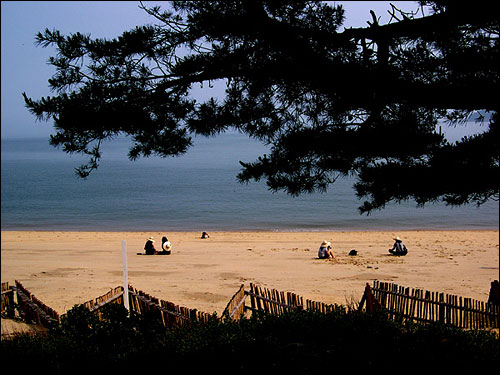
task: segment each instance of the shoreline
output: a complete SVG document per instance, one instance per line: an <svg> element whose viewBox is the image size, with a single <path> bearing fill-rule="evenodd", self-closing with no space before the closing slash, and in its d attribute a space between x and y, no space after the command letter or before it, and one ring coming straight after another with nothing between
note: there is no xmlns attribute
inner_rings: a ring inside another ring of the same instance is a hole
<svg viewBox="0 0 500 375"><path fill-rule="evenodd" d="M425 228L412 229L388 227L372 229L361 228L357 229L353 228L349 229L215 229L211 230L201 229L172 229L167 232L188 233L201 233L204 231L216 233L283 233L311 233L324 232L328 233L367 232L448 232L479 231L499 231L499 228L492 228L488 227L482 228ZM83 233L147 233L149 230L133 229L128 230L118 229L113 230L109 229L102 230L96 229L86 229L82 230L70 229L1 229L0 232L47 232L51 233L56 232ZM160 232L156 229L152 229L151 233Z"/></svg>
<svg viewBox="0 0 500 375"><path fill-rule="evenodd" d="M165 233L154 231L1 231L2 282L14 283L17 279L39 299L59 313L64 313L74 305L94 299L115 287L123 284L121 240L126 240L129 284L155 297L204 312L221 314L229 300L243 283L247 288L250 282L269 289L289 291L308 299L326 303L346 304L359 301L366 283L372 284L373 280L391 282L402 286L446 293L486 301L488 297L491 281L498 279L499 251L499 230L397 230L330 231L208 231L210 239L201 239L201 231L170 231ZM137 256L143 249L146 238L153 235L158 249L164 234L173 244L172 256ZM410 251L406 257L392 257L387 251L392 245L394 236L400 236ZM317 260L317 250L323 240L331 241L337 258L333 260ZM358 256L350 257L347 253L352 249L358 250Z"/></svg>

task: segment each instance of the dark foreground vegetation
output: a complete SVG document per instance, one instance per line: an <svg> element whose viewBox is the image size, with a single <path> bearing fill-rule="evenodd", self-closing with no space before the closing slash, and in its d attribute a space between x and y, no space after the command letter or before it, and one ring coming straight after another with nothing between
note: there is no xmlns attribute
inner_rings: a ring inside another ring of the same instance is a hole
<svg viewBox="0 0 500 375"><path fill-rule="evenodd" d="M449 326L393 322L381 313L373 315L357 312L346 312L342 309L326 314L306 311L289 313L280 316L258 315L236 322L215 322L167 331L151 317L134 315L127 317L126 311L121 305L108 305L104 310L101 322L81 305L70 310L60 326L50 330L46 336L20 335L12 339L2 341L2 359L13 364L24 373L31 371L58 373L84 373L122 370L128 373L135 371L182 371L189 373L196 371L210 371L244 373L255 373L269 371L288 371L292 373L314 373L320 370L335 372L342 370L390 369L402 371L420 369L434 372L437 368L449 370L475 370L499 367L499 340L496 334L480 331L467 331Z"/></svg>

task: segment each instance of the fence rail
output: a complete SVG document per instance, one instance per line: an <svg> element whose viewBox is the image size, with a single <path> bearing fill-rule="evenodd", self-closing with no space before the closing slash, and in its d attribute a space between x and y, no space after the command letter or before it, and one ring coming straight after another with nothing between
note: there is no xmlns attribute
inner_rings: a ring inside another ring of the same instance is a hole
<svg viewBox="0 0 500 375"><path fill-rule="evenodd" d="M493 304L475 300L471 298L467 298L436 292L426 291L419 289L412 289L394 284L375 280L371 289L373 295L380 304L380 306L386 309L390 317L394 319L407 319L419 322L437 322L454 325L463 328L470 329L499 328L499 306Z"/></svg>
<svg viewBox="0 0 500 375"><path fill-rule="evenodd" d="M84 306L90 310L93 311L97 310L105 304L112 302L120 302L116 301L119 297L123 295L123 289L122 285L117 287L113 288L108 292L92 300L83 303Z"/></svg>
<svg viewBox="0 0 500 375"><path fill-rule="evenodd" d="M222 315L221 319L239 320L244 314L246 309L245 303L247 295L244 289L244 284L241 284L239 289L233 296L228 303Z"/></svg>

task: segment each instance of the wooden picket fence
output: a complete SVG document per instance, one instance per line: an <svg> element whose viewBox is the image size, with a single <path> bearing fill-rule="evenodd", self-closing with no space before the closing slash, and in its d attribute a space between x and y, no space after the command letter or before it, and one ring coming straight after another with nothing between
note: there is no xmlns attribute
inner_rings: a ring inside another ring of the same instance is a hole
<svg viewBox="0 0 500 375"><path fill-rule="evenodd" d="M281 292L274 289L267 289L250 283L250 291L245 293L250 296L251 310L253 312L259 311L272 314L281 314L288 311L301 310L303 309L303 298L291 292Z"/></svg>
<svg viewBox="0 0 500 375"><path fill-rule="evenodd" d="M252 312L257 311L273 314L281 314L285 312L302 310L317 311L325 313L339 309L343 309L343 307L335 304L327 304L320 302L310 300L291 292L285 292L272 289L263 288L250 283L250 292L245 292L245 295L250 296L251 307L249 308Z"/></svg>
<svg viewBox="0 0 500 375"><path fill-rule="evenodd" d="M142 291L136 289L129 285L129 310L142 315L147 314L154 318L158 319L166 328L180 327L189 325L195 322L209 322L213 317L213 315L185 307L180 306L168 301L161 300ZM111 303L123 304L124 295L122 286L118 286L107 293L93 300L85 302L83 305L93 312L100 314L100 309L105 305Z"/></svg>
<svg viewBox="0 0 500 375"><path fill-rule="evenodd" d="M492 282L489 303L442 293L413 289L375 280L372 288L367 282L364 293L358 307L360 311L364 307L369 312L384 309L390 318L398 320L410 320L418 322L439 322L469 329L499 328L498 281ZM294 293L262 288L250 282L250 290L246 291L243 283L227 305L220 319L238 320L248 312L262 312L270 314L282 314L288 311L310 310L325 313L340 309L346 312L346 308L340 305L323 303L306 299ZM218 318L215 314L210 314L162 300L129 286L129 309L139 314L147 314L161 321L164 327L169 328L186 326L196 322L205 323ZM61 317L57 312L44 304L16 280L16 287L9 287L8 283L2 283L2 315L16 307L20 315L26 322L38 324L47 327L60 323ZM82 304L87 308L98 314L103 306L110 303L123 304L123 286L118 286L101 296ZM17 297L17 307L14 301L14 290ZM250 306L246 305L249 296Z"/></svg>
<svg viewBox="0 0 500 375"><path fill-rule="evenodd" d="M412 289L394 284L375 280L371 289L367 283L360 305L360 309L365 301L367 310L372 311L381 308L385 309L390 317L397 320L410 320L418 322L438 322L453 325L461 328L470 329L499 328L500 307L495 304L438 292L425 291L420 289Z"/></svg>
<svg viewBox="0 0 500 375"><path fill-rule="evenodd" d="M46 327L50 327L54 325L60 324L60 316L56 311L46 305L33 294L26 289L24 287L18 280L15 280L16 288L15 286L17 300L18 310L23 320L29 323L34 323Z"/></svg>
<svg viewBox="0 0 500 375"><path fill-rule="evenodd" d="M161 300L142 291L135 289L129 285L129 304L130 310L140 314L147 314L160 320L165 327L170 328L190 325L194 322L198 322L205 323L215 318L215 315L180 306L168 301ZM60 315L42 302L33 294L24 287L20 282L16 280L16 287L10 287L8 282L2 284L2 314L13 318L16 307L20 318L26 322L36 324L47 328L61 323L61 318L64 318L65 314ZM100 316L102 307L110 303L123 304L123 287L119 286L112 289L108 292L94 299L82 303L83 306ZM17 303L14 300L14 292L16 293Z"/></svg>
<svg viewBox="0 0 500 375"><path fill-rule="evenodd" d="M141 314L152 313L150 314L158 317L166 328L180 327L189 325L195 322L206 323L216 318L215 315L199 311L198 310L180 306L168 301L161 300L146 293L129 286L129 305L131 310Z"/></svg>

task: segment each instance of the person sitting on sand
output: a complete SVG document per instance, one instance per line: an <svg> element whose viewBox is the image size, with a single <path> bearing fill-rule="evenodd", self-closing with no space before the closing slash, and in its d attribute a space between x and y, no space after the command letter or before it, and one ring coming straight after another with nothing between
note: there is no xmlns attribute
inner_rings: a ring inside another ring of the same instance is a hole
<svg viewBox="0 0 500 375"><path fill-rule="evenodd" d="M327 259L331 258L334 259L335 257L333 253L332 247L330 242L326 241L323 241L318 251L318 258L321 259Z"/></svg>
<svg viewBox="0 0 500 375"><path fill-rule="evenodd" d="M205 232L202 232L201 238L204 239L209 238L209 237L208 233L204 231Z"/></svg>
<svg viewBox="0 0 500 375"><path fill-rule="evenodd" d="M399 236L395 237L397 238L393 238L395 241L393 248L388 250L392 255L403 256L405 256L407 253L408 252L406 247L403 243Z"/></svg>
<svg viewBox="0 0 500 375"><path fill-rule="evenodd" d="M153 237L149 237L147 240L144 248L146 256L147 255L153 255L157 252L156 251L154 244L154 240Z"/></svg>
<svg viewBox="0 0 500 375"><path fill-rule="evenodd" d="M162 251L157 254L162 255L170 255L172 246L170 241L168 240L166 236L163 236L162 239Z"/></svg>

